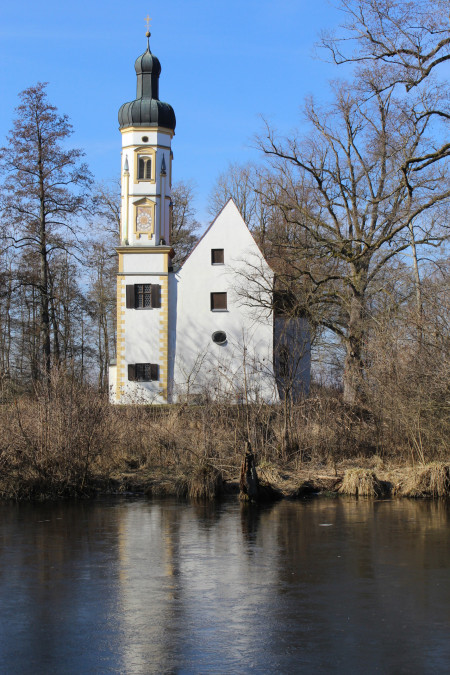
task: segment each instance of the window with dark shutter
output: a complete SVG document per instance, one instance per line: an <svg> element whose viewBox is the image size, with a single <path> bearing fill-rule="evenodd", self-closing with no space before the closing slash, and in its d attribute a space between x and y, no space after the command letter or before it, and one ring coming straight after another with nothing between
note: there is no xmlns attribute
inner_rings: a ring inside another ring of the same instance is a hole
<svg viewBox="0 0 450 675"><path fill-rule="evenodd" d="M211 311L227 311L227 292L214 292L210 294Z"/></svg>
<svg viewBox="0 0 450 675"><path fill-rule="evenodd" d="M216 264L224 264L224 249L212 249L211 252L211 264L215 265Z"/></svg>
<svg viewBox="0 0 450 675"><path fill-rule="evenodd" d="M129 308L142 309L161 308L161 286L157 284L135 284L126 286L126 307Z"/></svg>
<svg viewBox="0 0 450 675"><path fill-rule="evenodd" d="M128 365L128 379L131 381L141 381L139 382L155 381L159 380L159 368L158 364L144 363Z"/></svg>
<svg viewBox="0 0 450 675"><path fill-rule="evenodd" d="M135 308L135 286L133 285L127 285L126 288L126 308Z"/></svg>
<svg viewBox="0 0 450 675"><path fill-rule="evenodd" d="M161 306L161 289L160 285L155 284L151 284L151 306L154 308L160 308Z"/></svg>

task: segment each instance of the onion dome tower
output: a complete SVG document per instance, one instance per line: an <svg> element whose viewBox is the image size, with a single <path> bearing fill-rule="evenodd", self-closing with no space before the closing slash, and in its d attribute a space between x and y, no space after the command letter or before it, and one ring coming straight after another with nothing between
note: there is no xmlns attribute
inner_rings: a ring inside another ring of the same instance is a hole
<svg viewBox="0 0 450 675"><path fill-rule="evenodd" d="M151 53L148 39L147 51L136 59L135 66L137 77L137 88L136 99L121 106L118 114L120 129L124 129L128 127L160 127L168 129L174 132L176 124L175 114L171 105L159 100L159 79L161 71L161 66L158 58Z"/></svg>
<svg viewBox="0 0 450 675"><path fill-rule="evenodd" d="M147 30L147 50L136 59L135 66L137 81L136 99L121 105L118 115L119 125L122 136L122 215L121 241L126 245L136 245L143 244L157 246L164 240L168 245L170 236L169 227L169 212L172 162L171 141L175 131L176 121L174 110L171 105L159 100L159 81L161 66L158 58L151 53L149 44L150 32Z"/></svg>
<svg viewBox="0 0 450 675"><path fill-rule="evenodd" d="M137 396L140 400L162 403L167 402L168 386L169 278L173 252L170 246L170 214L172 171L171 141L174 135L176 122L173 107L159 99L159 81L161 66L158 58L151 53L149 43L150 33L147 29L147 49L136 61L137 88L135 100L123 104L118 113L120 131L122 136L120 245L117 249L119 264L117 295L117 364L113 395L116 402L133 401Z"/></svg>

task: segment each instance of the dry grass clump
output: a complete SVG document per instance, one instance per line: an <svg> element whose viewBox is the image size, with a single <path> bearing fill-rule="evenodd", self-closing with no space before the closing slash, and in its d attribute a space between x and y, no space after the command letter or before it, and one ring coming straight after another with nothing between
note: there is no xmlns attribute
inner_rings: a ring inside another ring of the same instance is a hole
<svg viewBox="0 0 450 675"><path fill-rule="evenodd" d="M435 462L422 467L413 469L407 478L400 482L396 490L397 494L404 496L417 498L418 497L450 497L450 464L442 462Z"/></svg>
<svg viewBox="0 0 450 675"><path fill-rule="evenodd" d="M357 468L348 470L345 472L341 487L339 488L339 492L346 495L370 497L381 497L389 493L388 485L384 482L379 480L374 472L368 469Z"/></svg>
<svg viewBox="0 0 450 675"><path fill-rule="evenodd" d="M223 479L221 472L206 461L192 467L186 478L187 496L193 500L212 500L218 497L222 493Z"/></svg>

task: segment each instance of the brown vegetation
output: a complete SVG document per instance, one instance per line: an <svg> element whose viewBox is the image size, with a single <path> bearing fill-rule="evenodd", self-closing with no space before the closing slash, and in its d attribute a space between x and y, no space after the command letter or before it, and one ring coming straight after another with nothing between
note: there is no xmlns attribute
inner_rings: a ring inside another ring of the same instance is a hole
<svg viewBox="0 0 450 675"><path fill-rule="evenodd" d="M440 444L424 448L414 456L407 437L402 434L395 435L392 428L366 411L356 411L343 404L339 393L323 389L310 399L291 407L259 405L247 406L210 403L200 406L111 406L105 397L62 371L54 370L49 383L39 384L34 393L2 406L0 410L2 433L0 441L0 497L17 499L36 499L86 495L101 491L139 491L155 495L172 494L198 499L213 499L225 491L238 490L239 472L244 456L245 443L249 437L257 463L258 476L263 487L272 486L285 495L295 497L318 491L337 490L343 477L341 493L379 496L385 493L384 481L394 485L394 493L412 496L449 496L449 470L445 447ZM390 477L389 472L395 466L412 467L407 474ZM357 466L359 471L344 472Z"/></svg>
<svg viewBox="0 0 450 675"><path fill-rule="evenodd" d="M347 495L371 497L379 497L384 496L389 493L389 484L379 480L373 470L359 468L346 470L339 492Z"/></svg>
<svg viewBox="0 0 450 675"><path fill-rule="evenodd" d="M442 462L435 462L426 466L420 467L414 467L398 485L396 489L396 493L403 496L412 497L450 497L450 464Z"/></svg>

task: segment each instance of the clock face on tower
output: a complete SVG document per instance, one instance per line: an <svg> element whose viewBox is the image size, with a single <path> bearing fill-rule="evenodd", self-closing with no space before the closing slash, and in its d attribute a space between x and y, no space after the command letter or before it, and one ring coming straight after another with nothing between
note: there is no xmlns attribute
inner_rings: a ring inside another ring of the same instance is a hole
<svg viewBox="0 0 450 675"><path fill-rule="evenodd" d="M152 218L152 211L151 207L141 206L136 208L136 231L141 232L150 233L152 230L153 219Z"/></svg>

